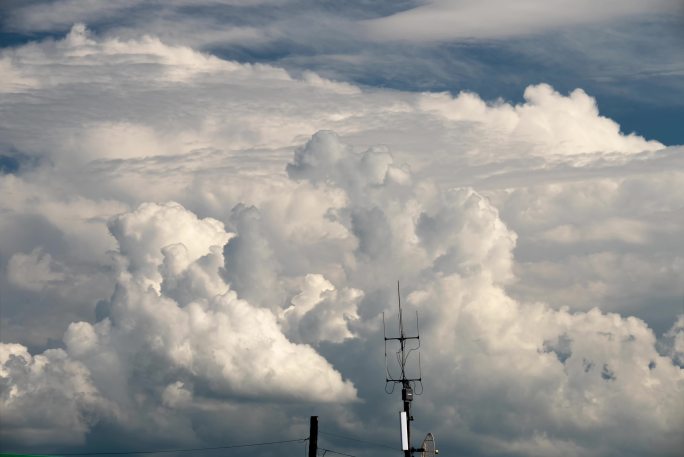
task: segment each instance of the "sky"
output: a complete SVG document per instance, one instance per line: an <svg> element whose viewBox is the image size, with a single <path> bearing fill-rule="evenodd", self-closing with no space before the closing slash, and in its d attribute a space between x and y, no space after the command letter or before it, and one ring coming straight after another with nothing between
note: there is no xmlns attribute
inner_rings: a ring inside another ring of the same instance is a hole
<svg viewBox="0 0 684 457"><path fill-rule="evenodd" d="M541 1L221 1L5 1L0 7L0 451L55 454L207 448L307 438L310 415L319 415L319 446L354 456L399 455L400 392L387 394L383 317L390 335L397 331L397 280L409 333L420 319L421 348L408 359L409 374L423 376L422 394L414 399L413 445L431 431L443 456L675 456L684 443L684 128L684 5L671 0ZM306 441L245 448L197 451L193 455L302 455ZM396 375L395 348L389 347L388 370Z"/></svg>

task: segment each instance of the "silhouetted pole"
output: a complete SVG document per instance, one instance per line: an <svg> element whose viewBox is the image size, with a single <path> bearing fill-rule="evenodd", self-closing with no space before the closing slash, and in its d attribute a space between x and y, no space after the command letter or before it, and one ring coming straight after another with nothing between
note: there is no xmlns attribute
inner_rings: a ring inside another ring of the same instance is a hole
<svg viewBox="0 0 684 457"><path fill-rule="evenodd" d="M309 444L309 448L308 457L316 457L317 453L317 448L318 426L318 416L310 416L310 429Z"/></svg>

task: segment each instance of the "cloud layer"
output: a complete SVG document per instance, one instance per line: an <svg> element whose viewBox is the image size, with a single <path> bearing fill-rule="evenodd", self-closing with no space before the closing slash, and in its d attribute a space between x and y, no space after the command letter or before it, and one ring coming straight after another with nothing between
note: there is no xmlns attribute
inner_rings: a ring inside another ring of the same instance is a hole
<svg viewBox="0 0 684 457"><path fill-rule="evenodd" d="M677 455L684 421L681 306L683 169L682 149L621 132L617 123L601 115L594 99L579 88L565 96L544 83L526 88L523 103L485 103L477 94L415 93L361 88L308 73L296 77L274 66L241 64L149 37L136 39L100 38L77 24L65 38L31 43L1 52L2 149L19 165L1 175L0 255L3 295L1 362L3 446L26 450L103 447L114 436L149 445L240 442L260 429L266 437L305 437L305 416L318 413L339 433L394 442L393 420L399 401L382 393L382 314L395 315L394 282L399 279L408 308L420 311L425 393L416 403L416 428L437 433L441 449L485 455ZM228 437L217 423L234 425ZM354 455L371 455L359 447Z"/></svg>
<svg viewBox="0 0 684 457"><path fill-rule="evenodd" d="M367 25L372 35L379 39L395 39L413 41L441 41L460 38L497 38L541 32L556 28L585 23L600 22L646 12L661 11L676 11L677 5L672 0L661 0L647 4L637 1L613 1L605 2L598 6L588 1L557 1L552 3L529 0L513 3L502 1L487 4L465 1L431 0L411 9L388 16L368 21Z"/></svg>

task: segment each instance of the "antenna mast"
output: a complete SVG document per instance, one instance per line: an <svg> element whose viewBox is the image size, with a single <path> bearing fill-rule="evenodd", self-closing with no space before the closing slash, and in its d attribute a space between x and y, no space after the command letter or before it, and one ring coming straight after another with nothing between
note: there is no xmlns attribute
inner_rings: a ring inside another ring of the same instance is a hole
<svg viewBox="0 0 684 457"><path fill-rule="evenodd" d="M420 349L420 338L418 324L418 315L416 311L416 332L415 336L406 336L404 331L399 282L397 282L397 288L399 315L399 337L386 337L384 314L383 312L383 326L385 346L386 380L385 390L389 395L393 392L396 384L401 384L402 388L402 392L403 410L400 414L401 431L402 439L402 449L404 452L404 457L412 457L413 452L422 452L424 448L416 449L411 446L411 429L410 425L413 420L411 413L411 404L417 385L421 389L416 395L421 395L423 390L422 381L422 373L420 365L420 353L418 353L418 377L410 378L406 376L406 366L408 358L412 352ZM387 362L387 352L388 342L397 341L399 344L399 349L396 353L397 360L402 376L398 378L391 375L389 369ZM408 347L407 341L416 340L415 347ZM391 386L390 390L387 386Z"/></svg>

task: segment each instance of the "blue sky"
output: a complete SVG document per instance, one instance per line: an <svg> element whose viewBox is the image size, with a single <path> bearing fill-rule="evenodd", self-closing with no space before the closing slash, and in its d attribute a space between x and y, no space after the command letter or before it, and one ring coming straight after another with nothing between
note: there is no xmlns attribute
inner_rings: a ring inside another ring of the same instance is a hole
<svg viewBox="0 0 684 457"><path fill-rule="evenodd" d="M395 326L397 280L407 315L420 314L424 394L415 399L415 438L433 432L443 455L605 457L679 454L684 413L684 128L684 38L681 2L662 0L386 1L207 0L103 1L2 1L0 23L0 451L53 454L209 447L306 438L310 414L320 416L323 446L354 456L389 455L398 442L399 394L384 391L383 315ZM303 444L250 449L250 455L301 455Z"/></svg>

